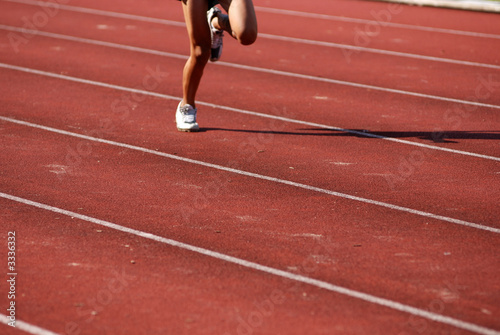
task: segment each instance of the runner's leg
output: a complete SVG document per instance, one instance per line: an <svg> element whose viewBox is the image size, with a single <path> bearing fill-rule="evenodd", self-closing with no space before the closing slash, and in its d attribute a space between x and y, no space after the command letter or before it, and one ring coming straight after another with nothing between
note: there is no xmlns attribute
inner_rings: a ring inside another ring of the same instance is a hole
<svg viewBox="0 0 500 335"><path fill-rule="evenodd" d="M183 76L183 100L182 105L189 104L195 107L195 97L206 65L210 56L211 44L210 30L207 21L207 15L208 5L207 0L183 0L182 3L185 20L190 41L190 56L184 67Z"/></svg>
<svg viewBox="0 0 500 335"><path fill-rule="evenodd" d="M228 14L218 17L218 19L214 19L213 22L215 28L225 30L242 44L247 45L254 43L257 37L257 20L252 0L219 0L220 4Z"/></svg>

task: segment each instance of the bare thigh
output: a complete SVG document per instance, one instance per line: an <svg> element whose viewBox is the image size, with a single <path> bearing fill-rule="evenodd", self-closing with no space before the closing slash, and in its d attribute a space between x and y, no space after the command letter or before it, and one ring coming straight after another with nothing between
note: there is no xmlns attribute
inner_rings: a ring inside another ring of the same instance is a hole
<svg viewBox="0 0 500 335"><path fill-rule="evenodd" d="M208 7L207 0L183 0L183 10L188 32L192 47L198 46L203 47L210 47L211 42L210 31L209 27L207 23L207 9Z"/></svg>

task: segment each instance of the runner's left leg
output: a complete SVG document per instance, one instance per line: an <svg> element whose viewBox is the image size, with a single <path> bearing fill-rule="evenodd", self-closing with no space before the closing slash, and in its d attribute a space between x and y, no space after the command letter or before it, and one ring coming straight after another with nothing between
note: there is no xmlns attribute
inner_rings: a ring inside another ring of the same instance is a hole
<svg viewBox="0 0 500 335"><path fill-rule="evenodd" d="M228 14L226 15L221 15L212 21L215 28L224 30L226 31L243 45L249 45L255 42L258 34L256 15L252 0L219 0L220 4Z"/></svg>

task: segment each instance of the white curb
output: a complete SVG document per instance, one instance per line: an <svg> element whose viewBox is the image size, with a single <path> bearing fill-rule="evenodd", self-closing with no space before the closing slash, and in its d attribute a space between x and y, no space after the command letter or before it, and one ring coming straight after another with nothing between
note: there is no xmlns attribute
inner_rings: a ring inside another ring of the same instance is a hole
<svg viewBox="0 0 500 335"><path fill-rule="evenodd" d="M468 10L481 11L497 13L500 13L500 1L476 0L381 0L383 1L400 3L412 5L423 6L428 6L450 8Z"/></svg>

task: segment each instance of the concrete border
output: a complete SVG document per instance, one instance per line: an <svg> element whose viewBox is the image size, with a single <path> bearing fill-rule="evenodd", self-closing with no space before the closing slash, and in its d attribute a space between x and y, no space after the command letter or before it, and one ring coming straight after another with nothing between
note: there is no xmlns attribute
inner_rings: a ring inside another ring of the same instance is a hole
<svg viewBox="0 0 500 335"><path fill-rule="evenodd" d="M467 10L479 11L496 13L500 13L500 1L476 0L383 0L381 1L400 3L411 5L422 6L427 6L449 8Z"/></svg>

